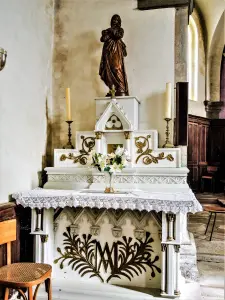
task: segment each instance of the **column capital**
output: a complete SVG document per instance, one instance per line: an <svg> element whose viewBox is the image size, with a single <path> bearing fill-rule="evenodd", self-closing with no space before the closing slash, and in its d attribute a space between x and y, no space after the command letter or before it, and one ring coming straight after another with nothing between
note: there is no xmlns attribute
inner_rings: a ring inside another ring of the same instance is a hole
<svg viewBox="0 0 225 300"><path fill-rule="evenodd" d="M206 114L207 112L207 117L210 119L219 119L219 115L223 107L224 103L221 101L211 101L205 100L204 102L205 108Z"/></svg>
<svg viewBox="0 0 225 300"><path fill-rule="evenodd" d="M175 219L175 214L171 213L168 213L167 215L167 219L169 222L173 222Z"/></svg>
<svg viewBox="0 0 225 300"><path fill-rule="evenodd" d="M167 244L163 243L161 245L161 251L164 252L165 252L167 248Z"/></svg>
<svg viewBox="0 0 225 300"><path fill-rule="evenodd" d="M179 253L180 249L180 245L174 245L174 249L176 253Z"/></svg>
<svg viewBox="0 0 225 300"><path fill-rule="evenodd" d="M101 139L103 135L103 132L97 131L95 132L96 138L97 140Z"/></svg>
<svg viewBox="0 0 225 300"><path fill-rule="evenodd" d="M48 239L48 235L42 235L40 236L41 238L41 242L43 243L47 243Z"/></svg>
<svg viewBox="0 0 225 300"><path fill-rule="evenodd" d="M131 135L131 132L129 131L124 131L124 135L126 140L130 139Z"/></svg>

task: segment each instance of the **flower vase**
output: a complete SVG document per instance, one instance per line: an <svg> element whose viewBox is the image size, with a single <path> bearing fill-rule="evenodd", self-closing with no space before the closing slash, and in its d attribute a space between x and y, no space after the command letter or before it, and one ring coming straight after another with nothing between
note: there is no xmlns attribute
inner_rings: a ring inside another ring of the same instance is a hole
<svg viewBox="0 0 225 300"><path fill-rule="evenodd" d="M114 187L114 180L115 176L114 173L110 172L105 172L105 191L103 192L108 193L113 193L115 192Z"/></svg>

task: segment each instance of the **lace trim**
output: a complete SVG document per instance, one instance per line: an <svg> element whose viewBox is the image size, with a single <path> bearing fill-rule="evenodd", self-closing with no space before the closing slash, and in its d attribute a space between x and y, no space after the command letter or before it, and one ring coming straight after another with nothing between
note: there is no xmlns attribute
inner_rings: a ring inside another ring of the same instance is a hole
<svg viewBox="0 0 225 300"><path fill-rule="evenodd" d="M62 190L47 190L38 188L30 191L12 194L17 203L25 207L36 208L63 208L67 206L72 207L88 207L92 208L95 207L100 208L127 209L143 211L142 210L150 211L154 210L158 212L162 211L168 213L168 212L177 213L181 212L186 213L190 212L194 213L202 211L202 207L191 190L185 193L177 192L178 193L148 192L133 192L125 194L109 194L80 191Z"/></svg>

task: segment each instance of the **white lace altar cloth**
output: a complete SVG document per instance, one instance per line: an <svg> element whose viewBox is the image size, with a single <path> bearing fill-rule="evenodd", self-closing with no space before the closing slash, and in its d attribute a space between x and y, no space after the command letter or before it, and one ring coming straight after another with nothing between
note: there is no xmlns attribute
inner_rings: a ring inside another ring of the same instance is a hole
<svg viewBox="0 0 225 300"><path fill-rule="evenodd" d="M154 210L158 212L162 211L166 213L170 212L175 213L180 213L178 212L186 213L190 212L194 213L202 211L202 207L191 190L184 192L152 192L136 191L127 193L115 194L107 194L99 192L93 192L90 190L75 191L71 190L50 190L38 188L27 192L20 192L13 194L13 197L17 203L25 207L36 208L63 208L67 206L72 207L76 207L105 208L137 210L141 211L143 210L150 211Z"/></svg>

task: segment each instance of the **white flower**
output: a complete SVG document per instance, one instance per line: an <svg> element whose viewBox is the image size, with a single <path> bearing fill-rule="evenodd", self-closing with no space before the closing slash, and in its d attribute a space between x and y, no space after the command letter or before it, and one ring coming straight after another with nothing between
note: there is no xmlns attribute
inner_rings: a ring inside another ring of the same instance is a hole
<svg viewBox="0 0 225 300"><path fill-rule="evenodd" d="M106 164L104 160L103 159L100 163L100 167L102 171L104 168L105 168Z"/></svg>
<svg viewBox="0 0 225 300"><path fill-rule="evenodd" d="M122 165L124 166L128 165L126 164L128 163L126 158L122 158Z"/></svg>
<svg viewBox="0 0 225 300"><path fill-rule="evenodd" d="M127 156L129 156L129 154L127 150L125 148L124 153L124 155Z"/></svg>
<svg viewBox="0 0 225 300"><path fill-rule="evenodd" d="M115 163L111 166L112 171L115 172L121 172L121 168L119 167L122 166Z"/></svg>
<svg viewBox="0 0 225 300"><path fill-rule="evenodd" d="M114 158L116 156L115 153L110 153L112 154L108 154L109 159L110 158Z"/></svg>
<svg viewBox="0 0 225 300"><path fill-rule="evenodd" d="M94 156L96 154L96 150L94 149L92 149L89 154L92 156Z"/></svg>
<svg viewBox="0 0 225 300"><path fill-rule="evenodd" d="M124 152L124 148L122 148L118 146L115 152L115 155L122 156Z"/></svg>

